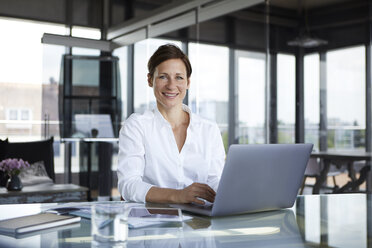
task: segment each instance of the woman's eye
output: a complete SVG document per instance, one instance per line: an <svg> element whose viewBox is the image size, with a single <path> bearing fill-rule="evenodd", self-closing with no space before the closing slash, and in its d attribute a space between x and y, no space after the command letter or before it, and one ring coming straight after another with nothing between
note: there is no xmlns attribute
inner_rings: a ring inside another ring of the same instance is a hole
<svg viewBox="0 0 372 248"><path fill-rule="evenodd" d="M158 77L160 78L158 79L163 79L167 78L163 75L162 75Z"/></svg>
<svg viewBox="0 0 372 248"><path fill-rule="evenodd" d="M177 76L177 80L183 80L183 77L179 76Z"/></svg>

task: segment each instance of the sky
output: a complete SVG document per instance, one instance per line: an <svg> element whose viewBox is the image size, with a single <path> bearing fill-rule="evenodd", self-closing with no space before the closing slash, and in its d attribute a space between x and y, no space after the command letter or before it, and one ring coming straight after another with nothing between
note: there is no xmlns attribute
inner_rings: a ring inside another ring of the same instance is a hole
<svg viewBox="0 0 372 248"><path fill-rule="evenodd" d="M46 45L41 43L41 38L43 33L67 34L64 26L21 21L12 19L0 18L0 29L3 35L0 41L0 82L15 83L28 83L39 84L49 82L50 76L59 81L61 57L65 50L62 46ZM363 126L365 121L365 67L364 63L365 53L365 47L356 47L347 49L332 51L327 54L327 75L328 93L327 102L329 118L337 118L350 123L356 121ZM194 99L197 95L199 100L228 101L228 73L229 53L226 47L190 43L189 54L194 71L191 80L190 98ZM242 52L238 58L238 69L239 101L241 105L239 110L240 120L255 125L263 125L264 115L264 95L265 71L264 54ZM295 81L295 61L293 56L285 55L278 55L278 119L288 123L294 123L295 99L294 89ZM163 40L150 39L136 44L135 70L135 105L148 102L154 100L152 89L147 86L146 78L147 70L147 60L159 45L164 44ZM305 56L305 118L315 123L319 122L319 59L318 55ZM72 35L98 39L100 35L98 30L75 28ZM98 50L74 48L74 53L98 55ZM120 62L122 73L126 70L125 63ZM181 42L173 42L180 46Z"/></svg>

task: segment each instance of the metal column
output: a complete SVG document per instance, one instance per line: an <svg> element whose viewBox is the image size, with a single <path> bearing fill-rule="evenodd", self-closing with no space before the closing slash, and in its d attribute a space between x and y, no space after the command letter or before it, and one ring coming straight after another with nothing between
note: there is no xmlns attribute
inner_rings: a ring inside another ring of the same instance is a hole
<svg viewBox="0 0 372 248"><path fill-rule="evenodd" d="M128 75L127 76L127 116L130 116L130 114L134 113L134 45L129 45L128 48L127 70Z"/></svg>
<svg viewBox="0 0 372 248"><path fill-rule="evenodd" d="M320 78L319 80L320 84L320 113L319 134L319 150L322 151L327 151L327 82L326 77L327 73L326 62L326 53L321 51L320 56L320 68L319 72Z"/></svg>
<svg viewBox="0 0 372 248"><path fill-rule="evenodd" d="M229 91L228 114L228 140L229 145L238 143L237 136L238 135L237 130L237 121L238 115L237 117L238 109L238 98L236 76L236 68L235 49L231 48L229 48Z"/></svg>
<svg viewBox="0 0 372 248"><path fill-rule="evenodd" d="M304 129L304 53L303 48L299 48L296 54L296 103L295 110L296 114L295 131L295 143L304 143L305 138Z"/></svg>
<svg viewBox="0 0 372 248"><path fill-rule="evenodd" d="M278 137L277 116L277 54L275 53L276 54L271 54L270 63L271 63L270 70L270 96L269 103L270 101L269 107L270 105L269 126L270 130L268 131L270 132L269 137L269 143L274 143L272 144L278 143Z"/></svg>

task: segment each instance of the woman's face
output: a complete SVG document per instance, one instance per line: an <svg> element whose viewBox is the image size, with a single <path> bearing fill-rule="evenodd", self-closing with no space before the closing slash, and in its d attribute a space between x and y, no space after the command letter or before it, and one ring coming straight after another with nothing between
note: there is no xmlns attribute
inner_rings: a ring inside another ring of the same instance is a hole
<svg viewBox="0 0 372 248"><path fill-rule="evenodd" d="M163 62L157 66L152 79L148 73L148 82L150 87L153 87L155 97L157 101L158 108L170 109L176 106L181 106L184 98L186 94L186 91L189 87L190 82L187 77L187 73L185 65L181 59L170 59Z"/></svg>

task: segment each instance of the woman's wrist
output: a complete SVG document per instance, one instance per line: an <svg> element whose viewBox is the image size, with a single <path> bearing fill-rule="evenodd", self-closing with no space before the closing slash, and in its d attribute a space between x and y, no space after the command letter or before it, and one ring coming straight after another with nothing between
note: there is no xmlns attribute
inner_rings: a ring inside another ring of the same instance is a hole
<svg viewBox="0 0 372 248"><path fill-rule="evenodd" d="M181 190L173 189L171 189L171 193L170 198L171 203L180 203L179 196L180 196Z"/></svg>

